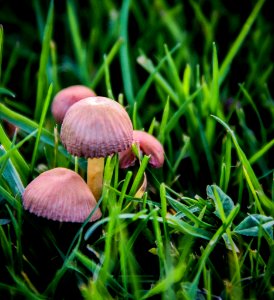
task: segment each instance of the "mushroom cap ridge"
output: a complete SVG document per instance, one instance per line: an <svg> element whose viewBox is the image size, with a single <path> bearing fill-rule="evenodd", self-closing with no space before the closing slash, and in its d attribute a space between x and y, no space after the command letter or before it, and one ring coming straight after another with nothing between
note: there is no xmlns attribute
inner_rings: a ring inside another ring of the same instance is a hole
<svg viewBox="0 0 274 300"><path fill-rule="evenodd" d="M23 205L25 209L39 216L49 219L62 222L84 222L96 205L97 203L93 195L85 182L80 175L73 171L65 168L58 167L41 173L41 174L28 184L23 194ZM91 217L90 221L95 221L101 217L101 210L98 208Z"/></svg>
<svg viewBox="0 0 274 300"><path fill-rule="evenodd" d="M98 97L88 97L74 104L67 112L63 121L60 134L61 140L67 151L76 156L88 158L101 157L105 157L114 153L120 152L128 148L132 145L133 137L133 129L131 121L128 114L122 105L115 101L105 97L96 96Z"/></svg>

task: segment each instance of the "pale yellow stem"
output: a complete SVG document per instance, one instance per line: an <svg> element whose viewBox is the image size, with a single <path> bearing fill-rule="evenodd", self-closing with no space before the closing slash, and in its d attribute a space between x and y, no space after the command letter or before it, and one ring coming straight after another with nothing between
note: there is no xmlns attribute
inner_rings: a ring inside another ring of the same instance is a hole
<svg viewBox="0 0 274 300"><path fill-rule="evenodd" d="M103 181L104 165L104 159L103 157L101 158L88 158L87 177L87 184L92 192L96 200L98 201L101 196L102 190Z"/></svg>

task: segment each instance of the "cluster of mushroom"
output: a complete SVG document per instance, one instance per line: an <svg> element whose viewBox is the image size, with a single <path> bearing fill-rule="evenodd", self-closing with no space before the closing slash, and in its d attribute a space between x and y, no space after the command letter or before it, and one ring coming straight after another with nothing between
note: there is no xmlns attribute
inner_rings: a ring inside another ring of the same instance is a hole
<svg viewBox="0 0 274 300"><path fill-rule="evenodd" d="M109 98L98 96L86 86L76 85L64 89L57 93L52 102L52 113L57 123L61 124L60 138L67 151L73 155L88 158L87 175L87 184L79 174L71 170L59 167L43 172L27 186L23 194L23 204L25 209L39 216L62 222L84 222L90 216L89 221L94 221L101 217L101 211L99 207L96 208L97 202L101 196L103 180L104 158L119 152L120 168L127 168L135 163L136 159L131 150L132 143L136 143L141 151L145 154L150 155L150 164L154 167L162 167L164 160L164 151L162 146L156 138L149 134L141 131L134 131L129 116L123 106Z"/></svg>

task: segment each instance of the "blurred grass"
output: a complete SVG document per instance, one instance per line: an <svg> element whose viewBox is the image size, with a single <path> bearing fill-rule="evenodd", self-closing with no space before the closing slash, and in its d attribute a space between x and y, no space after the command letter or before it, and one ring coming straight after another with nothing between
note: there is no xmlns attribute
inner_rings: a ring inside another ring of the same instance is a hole
<svg viewBox="0 0 274 300"><path fill-rule="evenodd" d="M116 2L107 0L79 2L72 0L63 1L33 1L1 3L0 18L0 265L0 299L11 299L191 299L273 299L273 232L274 216L273 151L274 109L272 92L273 80L273 26L270 1L260 0L236 5L227 1L134 1L127 0ZM158 170L149 166L149 156L141 156L139 164L126 170L119 169L118 156L106 158L103 195L99 202L104 216L93 224L87 222L80 224L59 223L39 218L23 210L21 198L24 187L42 171L58 166L74 169L85 179L86 163L85 159L71 157L62 146L59 137L60 127L55 124L49 108L53 97L59 90L73 84L82 84L93 88L97 94L115 99L124 105L132 120L134 129L145 130L159 139L165 150L165 165ZM149 183L143 196L136 194L145 177ZM27 16L22 16L23 9L31 13Z"/></svg>

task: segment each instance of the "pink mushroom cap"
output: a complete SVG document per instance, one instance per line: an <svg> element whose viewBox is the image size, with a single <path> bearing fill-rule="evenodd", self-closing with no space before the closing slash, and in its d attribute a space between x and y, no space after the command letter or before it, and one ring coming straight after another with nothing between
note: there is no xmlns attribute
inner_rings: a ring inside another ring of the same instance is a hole
<svg viewBox="0 0 274 300"><path fill-rule="evenodd" d="M128 148L132 145L133 137L133 132L132 123L124 107L114 100L104 97L89 97L78 102L71 107L67 112L62 124L60 136L61 140L67 151L74 155L87 158L104 157L124 150Z"/></svg>
<svg viewBox="0 0 274 300"><path fill-rule="evenodd" d="M58 167L41 173L41 174L28 184L23 194L23 205L25 209L38 216L44 217L55 221L66 222L84 222L95 207L97 203L89 188L80 175L73 171L65 168ZM95 221L101 217L101 212L98 207L91 217L89 221Z"/></svg>
<svg viewBox="0 0 274 300"><path fill-rule="evenodd" d="M85 98L90 97L96 96L95 92L89 88L85 86L81 85L73 85L59 91L55 96L53 99L51 107L52 114L57 123L61 124L67 111L72 105L81 100Z"/></svg>
<svg viewBox="0 0 274 300"><path fill-rule="evenodd" d="M163 166L164 162L164 150L162 144L152 135L146 132L138 130L134 130L133 133L133 142L135 142L142 152L142 153L146 155L150 155L150 158L149 163L152 167L157 168L159 168ZM120 167L123 168L127 168L134 165L136 160L136 158L131 149L132 148L130 148L120 153L119 152Z"/></svg>

